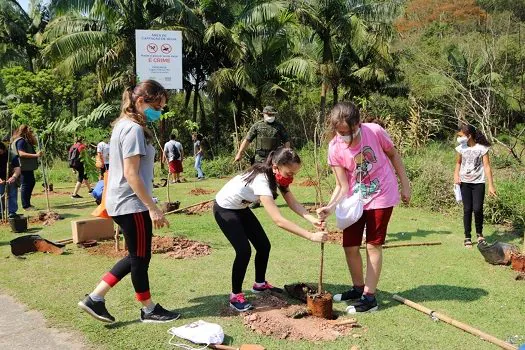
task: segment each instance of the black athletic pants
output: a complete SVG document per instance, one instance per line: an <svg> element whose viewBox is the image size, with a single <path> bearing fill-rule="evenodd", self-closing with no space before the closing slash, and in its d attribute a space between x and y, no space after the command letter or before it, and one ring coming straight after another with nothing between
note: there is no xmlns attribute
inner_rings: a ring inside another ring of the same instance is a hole
<svg viewBox="0 0 525 350"><path fill-rule="evenodd" d="M480 183L476 184L472 183L461 183L460 187L464 209L464 217L463 215L465 238L471 238L472 217L472 213L474 213L475 226L477 235L482 235L483 227L483 208L485 192L485 183Z"/></svg>
<svg viewBox="0 0 525 350"><path fill-rule="evenodd" d="M148 270L151 257L152 227L152 222L148 211L138 213L115 216L111 218L118 224L124 235L128 249L128 255L115 264L113 268L103 277L104 281L113 286L117 283L129 273L131 273L131 278L135 291L137 300L142 301L150 299Z"/></svg>
<svg viewBox="0 0 525 350"><path fill-rule="evenodd" d="M216 221L226 237L235 249L236 255L233 265L232 272L232 293L237 294L242 292L242 285L251 256L251 251L250 242L256 250L255 261L255 281L260 283L265 282L265 278L271 245L261 225L256 217L249 208L237 210L224 209L215 203L213 209L214 216Z"/></svg>

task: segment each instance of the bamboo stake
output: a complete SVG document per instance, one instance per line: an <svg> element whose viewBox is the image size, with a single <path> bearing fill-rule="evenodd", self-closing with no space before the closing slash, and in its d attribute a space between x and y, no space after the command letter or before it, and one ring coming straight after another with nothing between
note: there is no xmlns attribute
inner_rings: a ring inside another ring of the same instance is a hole
<svg viewBox="0 0 525 350"><path fill-rule="evenodd" d="M55 205L55 207L60 208L60 207L69 206L73 206L83 204L93 203L95 201L91 200L86 200L88 201L77 202L61 204Z"/></svg>
<svg viewBox="0 0 525 350"><path fill-rule="evenodd" d="M152 128L156 140L160 150L160 157L162 163L162 159L165 159L164 151L156 132L154 128ZM166 162L168 170L167 181L166 185L167 187L167 197L168 203L171 203L170 194L170 185L169 187L170 179L169 166L169 162Z"/></svg>
<svg viewBox="0 0 525 350"><path fill-rule="evenodd" d="M187 206L183 208L181 208L171 211L167 212L164 214L165 216L169 214L171 214L178 213L193 207L209 203L210 202L214 201L214 199L210 199L210 200L203 201L192 205Z"/></svg>
<svg viewBox="0 0 525 350"><path fill-rule="evenodd" d="M120 250L119 237L120 230L118 225L116 225L114 238L115 240L115 251L118 252Z"/></svg>
<svg viewBox="0 0 525 350"><path fill-rule="evenodd" d="M42 159L41 158L40 162L42 173L44 183L44 187L46 200L46 204L48 213L51 212L50 206L49 195L47 180L46 173L46 168L44 164L44 160ZM39 150L43 152L43 148L39 138L37 134L36 136Z"/></svg>
<svg viewBox="0 0 525 350"><path fill-rule="evenodd" d="M236 118L235 109L233 112L233 118L235 130L235 134L236 150L238 153L240 146L238 134L238 130ZM239 161L238 165L239 171L242 171L242 166Z"/></svg>
<svg viewBox="0 0 525 350"><path fill-rule="evenodd" d="M494 344L504 349L512 350L516 350L518 348L513 345L503 341L495 337L481 331L471 326L434 311L419 304L404 298L398 295L394 295L393 299L404 304L429 315L454 326L462 330L477 336L484 340Z"/></svg>
<svg viewBox="0 0 525 350"><path fill-rule="evenodd" d="M402 247L421 246L429 246L440 245L443 243L439 242L421 242L417 243L415 242L413 243L405 243L391 244L387 244L382 246L383 249L393 248ZM360 249L364 249L367 247L365 246L361 246Z"/></svg>

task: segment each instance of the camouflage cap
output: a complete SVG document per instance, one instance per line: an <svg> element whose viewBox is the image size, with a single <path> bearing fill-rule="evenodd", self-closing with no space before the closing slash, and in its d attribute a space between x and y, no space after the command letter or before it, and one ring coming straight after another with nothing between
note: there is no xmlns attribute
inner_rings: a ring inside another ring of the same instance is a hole
<svg viewBox="0 0 525 350"><path fill-rule="evenodd" d="M278 113L274 107L272 106L265 106L262 113L265 114L278 114Z"/></svg>

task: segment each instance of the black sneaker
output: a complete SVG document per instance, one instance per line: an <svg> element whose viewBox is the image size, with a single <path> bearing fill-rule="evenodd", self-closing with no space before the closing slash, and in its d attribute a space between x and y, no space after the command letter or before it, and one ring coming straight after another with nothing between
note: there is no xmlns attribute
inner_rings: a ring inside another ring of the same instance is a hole
<svg viewBox="0 0 525 350"><path fill-rule="evenodd" d="M73 195L71 195L71 198L75 199L82 198L83 198L83 197L77 194Z"/></svg>
<svg viewBox="0 0 525 350"><path fill-rule="evenodd" d="M179 313L169 311L163 308L160 304L156 304L154 310L150 313L145 313L143 309L141 309L141 314L140 318L141 322L148 323L164 323L176 320L180 317Z"/></svg>
<svg viewBox="0 0 525 350"><path fill-rule="evenodd" d="M332 299L336 302L346 301L351 300L355 300L360 299L363 293L363 291L359 291L353 287L350 289L340 294L335 294Z"/></svg>
<svg viewBox="0 0 525 350"><path fill-rule="evenodd" d="M89 295L86 295L86 298L82 301L78 302L78 306L83 310L96 319L103 322L112 323L116 320L107 310L105 306L105 302L101 301L93 301Z"/></svg>
<svg viewBox="0 0 525 350"><path fill-rule="evenodd" d="M358 301L351 305L346 308L346 313L351 314L370 312L378 311L378 307L376 297L372 300L368 300L365 296L362 296Z"/></svg>

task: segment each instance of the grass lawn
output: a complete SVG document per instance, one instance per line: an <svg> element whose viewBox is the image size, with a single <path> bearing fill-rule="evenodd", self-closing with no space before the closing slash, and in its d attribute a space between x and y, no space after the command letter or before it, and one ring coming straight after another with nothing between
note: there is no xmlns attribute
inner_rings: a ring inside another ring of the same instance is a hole
<svg viewBox="0 0 525 350"><path fill-rule="evenodd" d="M210 256L185 261L153 256L150 268L151 291L155 301L170 309L178 309L184 317L171 324L155 325L138 323L140 304L135 301L130 279L126 278L108 294L107 307L119 322L108 326L96 321L78 309L76 303L95 286L99 279L114 263L114 259L90 255L73 245L68 245L67 254L56 256L36 253L19 260L10 255L9 241L16 236L5 226L0 226L0 289L32 308L41 311L52 326L79 331L95 349L169 349L167 329L200 319L221 324L233 344L254 343L263 345L268 349L349 349L353 344L362 349L496 349L492 345L442 322L434 322L426 315L392 300L395 293L462 321L504 340L518 334L525 344L525 283L513 280L516 274L508 267L493 266L486 263L476 248L467 251L462 245L462 226L459 206L456 214L447 216L411 208L395 208L387 240L393 242L442 241L442 246L396 248L385 250L383 270L378 297L380 308L376 313L358 316L358 322L369 329L359 338L347 337L331 342L319 343L283 341L255 334L243 326L241 317L219 317L219 311L226 305L230 284L230 269L234 254L210 213L200 216L173 215L168 217L172 227L155 232L160 235L179 235L209 243L214 250ZM255 211L270 237L272 248L267 277L270 282L279 286L292 282L317 282L320 246L276 228L262 208ZM346 290L349 279L342 248L328 243L325 252L325 287L333 293ZM63 207L56 210L67 218L50 227L33 227L32 231L50 239L62 239L71 237L70 220L89 216L93 205ZM183 206L205 200L214 196L193 196L188 193L194 186L218 190L226 180L209 179L202 182L179 184L171 188L172 199L180 200ZM488 241L503 240L522 245L521 239L509 235L500 236L493 227L487 226L485 231ZM312 202L315 195L313 188L295 187L294 192L301 202ZM72 203L68 195L53 195L52 204ZM247 291L253 281L253 264L251 263L244 286ZM40 195L33 200L37 208L44 208L44 197ZM286 207L283 214L297 222L302 221ZM165 200L165 189L156 189L155 195ZM344 304L335 304L337 310L344 311Z"/></svg>

